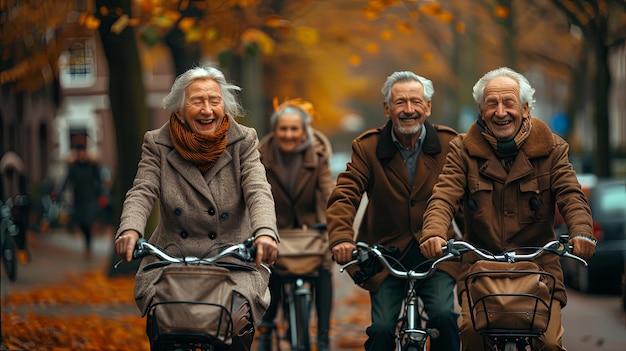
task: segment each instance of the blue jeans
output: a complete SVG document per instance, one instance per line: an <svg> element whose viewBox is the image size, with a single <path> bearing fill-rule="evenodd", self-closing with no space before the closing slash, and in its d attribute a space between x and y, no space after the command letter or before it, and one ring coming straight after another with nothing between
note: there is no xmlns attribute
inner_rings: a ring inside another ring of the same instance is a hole
<svg viewBox="0 0 626 351"><path fill-rule="evenodd" d="M456 283L450 275L442 271L437 271L427 279L418 282L417 293L424 303L424 307L429 319L426 327L438 329L440 334L438 338L431 339L430 351L460 351L460 342L457 323L458 315L454 310L454 294L453 289ZM393 351L396 346L396 327L403 300L406 292L407 280L388 276L376 292L370 292L371 304L371 316L372 324L365 330L368 337L365 343L365 350L372 351Z"/></svg>

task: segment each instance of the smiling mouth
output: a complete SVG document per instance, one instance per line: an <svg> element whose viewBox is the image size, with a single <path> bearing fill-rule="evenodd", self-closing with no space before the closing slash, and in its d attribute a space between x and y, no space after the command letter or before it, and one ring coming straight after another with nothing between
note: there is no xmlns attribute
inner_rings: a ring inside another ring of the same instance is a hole
<svg viewBox="0 0 626 351"><path fill-rule="evenodd" d="M210 125L215 121L213 120L197 120L197 124L198 123L202 125Z"/></svg>
<svg viewBox="0 0 626 351"><path fill-rule="evenodd" d="M494 120L494 124L500 126L505 126L511 123L511 121L503 121L495 122Z"/></svg>

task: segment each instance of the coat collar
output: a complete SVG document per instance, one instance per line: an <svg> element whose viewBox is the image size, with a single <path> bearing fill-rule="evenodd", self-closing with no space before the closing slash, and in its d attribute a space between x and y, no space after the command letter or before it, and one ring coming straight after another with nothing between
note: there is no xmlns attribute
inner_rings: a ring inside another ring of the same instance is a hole
<svg viewBox="0 0 626 351"><path fill-rule="evenodd" d="M259 149L263 155L265 165L266 169L275 169L276 172L281 172L278 166L278 162L275 157L275 152L274 148L275 142L275 136L273 132L270 132L267 136L262 139L259 145ZM315 140L314 140L311 147L307 148L304 152L302 163L302 167L312 169L316 168L319 163L315 148Z"/></svg>
<svg viewBox="0 0 626 351"><path fill-rule="evenodd" d="M244 133L242 127L231 117L229 117L231 123L229 128L227 132L227 147L244 137ZM159 131L156 137L156 143L168 146L174 148L173 143L170 136L169 127L169 120L159 129Z"/></svg>
<svg viewBox="0 0 626 351"><path fill-rule="evenodd" d="M493 148L481 134L475 122L469 129L463 142L468 153L472 157L482 159L479 172L485 176L505 183L519 180L533 173L534 169L532 159L548 156L555 147L555 140L551 131L545 123L538 119L533 118L532 123L532 128L530 134L520 150L509 172L506 172L502 164L495 155Z"/></svg>
<svg viewBox="0 0 626 351"><path fill-rule="evenodd" d="M302 167L299 172L294 191L293 198L298 198L304 189L306 184L310 181L315 171L319 164L319 159L320 155L317 154L316 145L316 140L312 140L312 146L307 148L304 152L302 160ZM280 180L280 186L286 194L289 194L284 183L285 176L275 156L275 136L272 132L261 140L259 147L266 171L270 170L277 175ZM319 138L317 135L312 133L314 139Z"/></svg>
<svg viewBox="0 0 626 351"><path fill-rule="evenodd" d="M393 126L391 121L388 121L382 128L380 137L377 145L376 152L377 157L381 160L391 159L398 151L396 146L393 141L391 133ZM427 120L424 123L426 130L426 137L422 146L422 152L429 155L434 155L442 152L442 147L435 127Z"/></svg>
<svg viewBox="0 0 626 351"><path fill-rule="evenodd" d="M532 127L531 132L527 139L524 143L520 151L524 153L529 158L545 157L551 153L555 146L554 138L550 129L544 122L536 118L532 118ZM464 144L470 156L487 159L493 155L493 151L490 145L480 132L476 122L474 122L469 129L464 140Z"/></svg>
<svg viewBox="0 0 626 351"><path fill-rule="evenodd" d="M223 154L218 159L214 166L204 175L199 170L196 165L191 162L184 159L175 149L169 131L169 121L164 124L158 131L155 140L157 144L165 145L170 148L167 159L171 166L185 178L189 183L201 193L210 198L207 180L212 178L218 171L230 163L233 158L229 147L238 141L243 139L245 135L243 128L231 117L229 117L231 122L227 133L227 144Z"/></svg>

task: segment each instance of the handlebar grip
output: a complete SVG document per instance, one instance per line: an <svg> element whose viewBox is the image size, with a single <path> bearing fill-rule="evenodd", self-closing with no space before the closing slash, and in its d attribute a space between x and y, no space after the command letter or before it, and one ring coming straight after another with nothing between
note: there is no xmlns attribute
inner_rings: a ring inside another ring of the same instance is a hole
<svg viewBox="0 0 626 351"><path fill-rule="evenodd" d="M149 253L145 248L144 250L143 244L147 242L148 241L144 238L139 238L137 242L136 241L135 249L133 252L133 259L138 259L148 255Z"/></svg>
<svg viewBox="0 0 626 351"><path fill-rule="evenodd" d="M246 249L247 253L242 253L240 256L244 261L251 262L255 261L256 255L256 246L254 245L255 237L251 236L244 241L243 244Z"/></svg>

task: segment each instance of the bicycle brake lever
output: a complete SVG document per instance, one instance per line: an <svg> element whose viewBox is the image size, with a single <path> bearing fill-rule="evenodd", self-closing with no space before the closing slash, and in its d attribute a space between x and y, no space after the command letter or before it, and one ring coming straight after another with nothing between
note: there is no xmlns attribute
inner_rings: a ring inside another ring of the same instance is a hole
<svg viewBox="0 0 626 351"><path fill-rule="evenodd" d="M357 259L350 261L347 263L341 266L339 270L341 274L342 273L348 268L348 267L359 263L359 260Z"/></svg>
<svg viewBox="0 0 626 351"><path fill-rule="evenodd" d="M571 258L575 259L583 264L585 265L583 266L588 266L588 263L583 259L575 255L568 252L566 252L562 255L565 257Z"/></svg>

